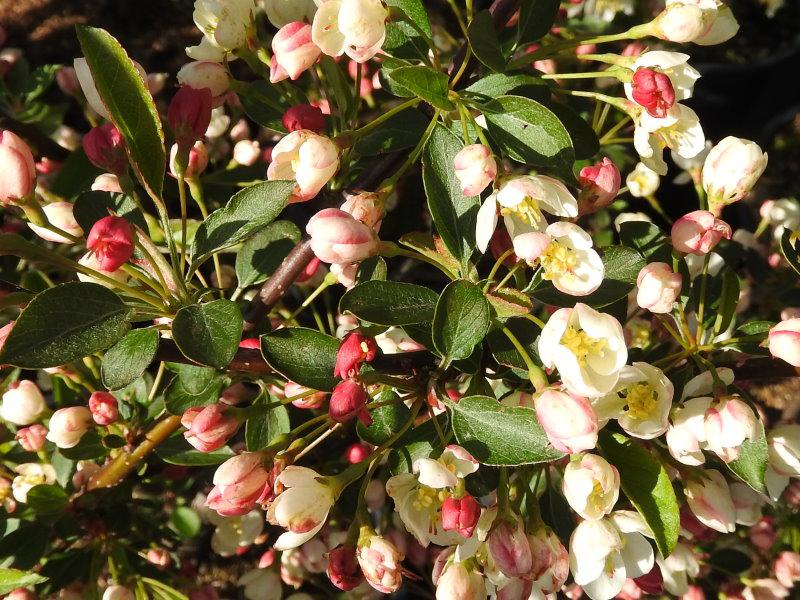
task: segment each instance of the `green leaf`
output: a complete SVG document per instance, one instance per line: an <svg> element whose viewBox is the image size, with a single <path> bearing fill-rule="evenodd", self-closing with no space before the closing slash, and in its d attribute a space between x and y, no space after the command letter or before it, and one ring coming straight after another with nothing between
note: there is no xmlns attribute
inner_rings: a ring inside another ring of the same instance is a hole
<svg viewBox="0 0 800 600"><path fill-rule="evenodd" d="M726 464L730 470L758 493L766 494L767 490L765 482L765 475L769 459L769 451L763 424L759 419L757 428L758 430L755 439L745 441L740 448L739 457Z"/></svg>
<svg viewBox="0 0 800 600"><path fill-rule="evenodd" d="M76 25L77 36L99 94L110 115L111 120L123 136L129 157L144 187L157 196L161 195L166 167L164 136L158 112L146 85L120 43L103 29Z"/></svg>
<svg viewBox="0 0 800 600"><path fill-rule="evenodd" d="M548 107L558 118L567 130L572 142L575 153L575 158L579 160L592 158L600 149L599 138L589 123L568 105L556 102L549 102Z"/></svg>
<svg viewBox="0 0 800 600"><path fill-rule="evenodd" d="M388 76L394 82L435 107L446 111L455 110L455 105L449 100L449 80L446 74L426 66L403 66L389 71Z"/></svg>
<svg viewBox="0 0 800 600"><path fill-rule="evenodd" d="M47 578L31 572L27 572L15 569L4 568L0 568L0 594L6 594L19 588L31 587L47 580Z"/></svg>
<svg viewBox="0 0 800 600"><path fill-rule="evenodd" d="M550 30L555 20L560 4L560 0L527 0L521 4L518 25L518 43L525 44L537 41L546 35Z"/></svg>
<svg viewBox="0 0 800 600"><path fill-rule="evenodd" d="M526 73L492 73L478 80L469 86L465 91L489 100L515 92L515 95L531 98L541 101L547 100L550 94L548 86L541 78Z"/></svg>
<svg viewBox="0 0 800 600"><path fill-rule="evenodd" d="M340 313L348 312L369 323L391 326L399 326L432 321L437 301L437 294L428 288L412 284L390 281L381 281L373 280L359 284L347 291L341 299L339 306Z"/></svg>
<svg viewBox="0 0 800 600"><path fill-rule="evenodd" d="M61 448L60 453L65 457L71 460L77 461L84 460L93 460L101 458L109 454L109 450L104 444L98 433L94 430L90 430L82 437L76 446L69 448Z"/></svg>
<svg viewBox="0 0 800 600"><path fill-rule="evenodd" d="M428 125L429 121L420 111L414 108L409 108L391 117L375 128L356 140L353 148L360 156L373 156L412 147L419 141Z"/></svg>
<svg viewBox="0 0 800 600"><path fill-rule="evenodd" d="M509 466L550 462L562 457L562 453L551 446L543 429L538 422L534 409L523 407L510 407L500 404L496 399L485 396L472 396L463 398L458 403L448 403L452 414L452 425L455 436L459 443L482 464Z"/></svg>
<svg viewBox="0 0 800 600"><path fill-rule="evenodd" d="M0 559L9 557L9 560L2 560L3 564L12 565L21 569L30 570L41 561L47 550L51 531L49 527L42 523L24 524L4 537L0 543ZM2 586L2 579L0 579L0 586Z"/></svg>
<svg viewBox="0 0 800 600"><path fill-rule="evenodd" d="M575 158L575 153L569 133L560 120L553 112L537 101L519 96L501 96L487 104L484 111L489 133L510 158L522 163L553 168L573 180L572 169Z"/></svg>
<svg viewBox="0 0 800 600"><path fill-rule="evenodd" d="M169 438L156 449L156 454L165 462L169 464L188 466L214 466L219 464L236 455L227 445L213 452L205 453L197 451L187 442L183 436L179 434Z"/></svg>
<svg viewBox="0 0 800 600"><path fill-rule="evenodd" d="M283 101L277 87L265 81L255 81L253 82L241 83L237 85L236 92L248 117L258 124L271 130L279 132L285 132L282 122L284 110L281 105Z"/></svg>
<svg viewBox="0 0 800 600"><path fill-rule="evenodd" d="M186 506L179 506L175 508L170 516L170 522L177 532L184 538L188 538L195 537L200 532L202 525L200 517L196 511Z"/></svg>
<svg viewBox="0 0 800 600"><path fill-rule="evenodd" d="M392 391L388 391L379 395L376 399L381 402L393 401L392 403L372 410L370 414L373 420L372 424L368 428L358 421L356 428L358 436L364 441L375 446L380 446L386 442L406 425L411 417L411 412L407 406L400 401L396 393Z"/></svg>
<svg viewBox="0 0 800 600"><path fill-rule="evenodd" d="M63 512L68 505L69 495L63 488L53 485L36 485L28 492L26 504L40 514L54 515Z"/></svg>
<svg viewBox="0 0 800 600"><path fill-rule="evenodd" d="M172 334L175 342L184 355L200 364L220 368L226 367L234 357L241 339L243 328L243 318L239 307L236 303L226 299L220 299L208 303L191 305L180 309L177 313L172 324Z"/></svg>
<svg viewBox="0 0 800 600"><path fill-rule="evenodd" d="M140 377L151 363L155 357L159 344L159 334L157 329L153 327L130 330L120 341L108 349L103 359L101 370L103 384L110 390L122 389Z"/></svg>
<svg viewBox="0 0 800 600"><path fill-rule="evenodd" d="M475 248L475 229L480 200L479 196L467 197L462 193L460 183L453 168L453 159L463 146L457 137L441 125L437 125L423 151L423 180L429 208L434 223L443 243L464 268Z"/></svg>
<svg viewBox="0 0 800 600"><path fill-rule="evenodd" d="M289 414L286 406L278 406L260 413L248 419L246 425L245 438L247 450L252 452L261 450L274 441L278 436L289 433L291 429ZM256 406L270 402L270 396L264 396L260 402L254 405Z"/></svg>
<svg viewBox="0 0 800 600"><path fill-rule="evenodd" d="M106 349L123 337L130 327L128 320L130 311L119 296L107 288L93 283L71 282L56 286L38 294L21 313L0 352L0 364L8 364L31 369L52 367L62 365Z"/></svg>
<svg viewBox="0 0 800 600"><path fill-rule="evenodd" d="M147 232L148 228L144 216L135 201L127 195L121 194L115 194L99 191L89 191L83 193L76 199L73 209L74 217L84 232L88 233L96 222L112 213L123 218Z"/></svg>
<svg viewBox="0 0 800 600"><path fill-rule="evenodd" d="M245 288L263 282L274 272L295 245L300 241L301 233L297 226L289 221L277 221L268 225L261 231L243 243L236 255L235 266L239 288Z"/></svg>
<svg viewBox="0 0 800 600"><path fill-rule="evenodd" d="M727 330L735 314L735 311L738 304L740 292L740 283L737 275L731 268L726 268L722 274L722 287L721 292L716 302L717 306L710 316L714 318L714 325L713 330L715 334L719 334Z"/></svg>
<svg viewBox="0 0 800 600"><path fill-rule="evenodd" d="M164 400L167 411L174 415L182 415L188 408L206 406L216 403L219 399L221 390L225 383L223 377L216 377L214 370L187 365L188 369L184 370L169 384L164 393ZM207 379L205 371L209 371L212 376Z"/></svg>
<svg viewBox="0 0 800 600"><path fill-rule="evenodd" d="M486 295L498 319L504 319L529 313L532 307L531 299L527 295L520 291L513 288L503 287L489 291Z"/></svg>
<svg viewBox="0 0 800 600"><path fill-rule="evenodd" d="M412 428L405 432L395 444L389 455L388 464L392 475L411 472L415 461L420 458L439 456L444 448L442 441L439 437L432 418L420 425ZM436 420L446 439L448 432L447 413L436 416Z"/></svg>
<svg viewBox="0 0 800 600"><path fill-rule="evenodd" d="M359 263L355 279L356 285L369 281L386 281L387 277L388 271L385 259L379 256L372 256Z"/></svg>
<svg viewBox="0 0 800 600"><path fill-rule="evenodd" d="M261 351L266 361L272 368L292 381L311 389L331 392L339 379L332 376L340 343L336 338L311 329L299 327L291 327L275 330L261 337Z"/></svg>
<svg viewBox="0 0 800 600"><path fill-rule="evenodd" d="M475 15L468 27L467 34L470 47L478 60L494 71L503 71L506 63L497 34L495 30L493 17L489 10L482 10Z"/></svg>
<svg viewBox="0 0 800 600"><path fill-rule="evenodd" d="M386 34L382 49L387 55L398 59L402 59L412 61L425 60L429 51L429 46L422 35L417 31L411 23L403 21L389 21L386 25Z"/></svg>
<svg viewBox="0 0 800 600"><path fill-rule="evenodd" d="M386 5L392 8L397 8L403 11L410 21L413 21L416 26L429 37L433 34L428 16L428 12L423 4L422 0L386 0Z"/></svg>
<svg viewBox="0 0 800 600"><path fill-rule="evenodd" d="M766 333L775 325L775 322L769 321L752 321L739 326L736 330L737 333L741 333L748 336L753 335L758 335Z"/></svg>
<svg viewBox="0 0 800 600"><path fill-rule="evenodd" d="M621 488L653 532L657 546L663 557L669 556L677 542L680 529L679 506L668 474L659 461L648 451L622 434L613 433L606 429L601 431L599 446L604 457L619 470Z"/></svg>
<svg viewBox="0 0 800 600"><path fill-rule="evenodd" d="M637 249L648 262L661 262L672 263L672 249L668 238L660 228L650 222L642 221L631 221L620 224L619 234L622 244Z"/></svg>
<svg viewBox="0 0 800 600"><path fill-rule="evenodd" d="M780 250L784 257L795 272L800 276L800 255L795 246L796 242L794 238L794 233L787 228L784 231L780 240Z"/></svg>
<svg viewBox="0 0 800 600"><path fill-rule="evenodd" d="M494 358L499 364L527 371L528 368L523 358L509 339L503 332L499 326L491 329L487 337L487 342ZM533 323L525 318L509 318L505 323L505 326L519 342L531 358L537 361L538 355L537 340L541 330Z"/></svg>
<svg viewBox="0 0 800 600"><path fill-rule="evenodd" d="M294 182L286 181L267 181L246 188L235 194L226 206L215 211L202 223L195 234L191 249L193 265L197 265L213 253L225 248L238 244L268 225L281 213L294 189Z"/></svg>
<svg viewBox="0 0 800 600"><path fill-rule="evenodd" d="M457 280L449 284L443 291L436 305L432 326L433 340L437 350L449 361L469 358L476 345L484 339L490 327L490 306L482 291L473 283L463 280Z"/></svg>

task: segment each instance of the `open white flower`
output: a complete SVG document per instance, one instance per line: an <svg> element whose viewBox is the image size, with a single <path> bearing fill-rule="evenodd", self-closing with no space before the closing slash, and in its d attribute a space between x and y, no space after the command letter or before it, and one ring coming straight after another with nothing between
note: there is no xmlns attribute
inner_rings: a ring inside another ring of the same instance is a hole
<svg viewBox="0 0 800 600"><path fill-rule="evenodd" d="M620 373L619 381L612 392L594 403L594 407L600 420L605 421L616 418L621 426L629 435L644 439L652 439L667 431L669 424L668 419L674 392L673 384L660 369L644 362L635 362L630 366L624 366Z"/></svg>
<svg viewBox="0 0 800 600"><path fill-rule="evenodd" d="M287 467L276 479L276 486L285 486L285 490L280 493L269 507L267 518L271 523L282 526L288 530L279 537L274 545L277 550L284 550L297 547L309 540L322 528L335 499L333 488L324 482L319 474L309 468L292 465Z"/></svg>
<svg viewBox="0 0 800 600"><path fill-rule="evenodd" d="M555 288L564 293L575 296L586 296L598 289L602 282L605 271L603 262L598 253L594 250L591 236L577 225L567 222L557 222L548 226L544 233L534 232L524 233L513 238L515 254L532 265L537 264L542 267L542 279L551 280Z"/></svg>
<svg viewBox="0 0 800 600"><path fill-rule="evenodd" d="M297 184L291 201L296 202L310 200L325 186L339 168L339 152L335 143L326 136L322 136L308 130L297 130L282 138L272 149L271 162L267 171L268 180L295 180Z"/></svg>
<svg viewBox="0 0 800 600"><path fill-rule="evenodd" d="M587 454L576 460L572 460L565 468L562 487L566 499L572 509L585 519L599 519L611 512L619 496L620 479L617 469L600 456Z"/></svg>
<svg viewBox="0 0 800 600"><path fill-rule="evenodd" d="M690 56L686 54L675 52L657 50L645 52L635 58L629 68L634 71L640 68L648 68L653 69L668 76L675 92L675 102L691 98L693 91L694 84L700 76L699 72L688 64ZM629 82L624 84L624 91L629 100L634 101L633 95L632 84Z"/></svg>
<svg viewBox="0 0 800 600"><path fill-rule="evenodd" d="M620 371L627 361L628 354L621 325L613 316L599 312L579 302L574 308L563 308L556 311L550 318L543 329L538 344L538 351L544 366L548 368L557 368L566 388L573 393L590 398L596 398L610 392L618 382Z"/></svg>
<svg viewBox="0 0 800 600"><path fill-rule="evenodd" d="M643 197L652 196L658 190L660 183L660 176L648 166L640 161L626 178L626 183L631 194L635 197Z"/></svg>
<svg viewBox="0 0 800 600"><path fill-rule="evenodd" d="M226 51L231 51L246 45L248 32L253 24L253 14L255 10L254 0L195 0L193 18L197 26L213 44Z"/></svg>
<svg viewBox="0 0 800 600"><path fill-rule="evenodd" d="M52 485L56 479L56 475L54 467L50 464L28 463L23 463L14 468L17 474L12 481L12 493L15 499L19 502L26 503L28 492L34 487L38 485Z"/></svg>
<svg viewBox="0 0 800 600"><path fill-rule="evenodd" d="M705 414L712 401L712 397L700 397L691 399L675 409L672 415L672 422L667 431L666 438L668 448L671 455L681 463L697 467L706 461L702 451L705 447Z"/></svg>
<svg viewBox="0 0 800 600"><path fill-rule="evenodd" d="M313 19L312 32L312 39L324 54L335 57L345 54L355 61L361 63L368 61L379 52L385 39L386 31L385 22L389 14L381 0L328 0L321 3Z"/></svg>
<svg viewBox="0 0 800 600"><path fill-rule="evenodd" d="M653 117L643 110L634 116L635 127L634 134L634 145L643 163L658 174L664 176L667 172L667 166L663 159L663 148L668 148L683 158L690 159L701 153L705 148L705 136L697 114L692 109L680 104L675 104L663 119Z"/></svg>
<svg viewBox="0 0 800 600"><path fill-rule="evenodd" d="M715 453L726 463L738 458L741 445L748 440L753 440L759 431L758 420L752 408L738 396L727 396L712 404L705 413L704 423L707 448Z"/></svg>
<svg viewBox="0 0 800 600"><path fill-rule="evenodd" d="M570 539L570 567L575 581L592 600L610 600L620 592L627 578L635 578L650 572L654 563L654 551L642 533L635 531L622 531L609 517L598 520L587 520L580 523L574 531Z"/></svg>
<svg viewBox="0 0 800 600"><path fill-rule="evenodd" d="M548 226L543 213L566 218L572 218L578 216L578 204L576 199L560 181L546 176L537 175L511 178L502 183L498 191L489 196L479 209L476 227L476 244L481 253L485 251L497 225L499 214L503 215L506 228L512 239L524 233L544 231Z"/></svg>
<svg viewBox="0 0 800 600"><path fill-rule="evenodd" d="M690 546L680 541L675 547L669 556L665 558L657 557L656 560L659 566L663 577L665 590L675 596L681 596L687 592L689 579L690 578L694 579L699 573L700 565Z"/></svg>
<svg viewBox="0 0 800 600"><path fill-rule="evenodd" d="M739 26L730 8L720 0L667 0L665 10L655 19L656 35L660 38L679 43L693 42L699 45L713 45L722 43L733 37L738 30Z"/></svg>

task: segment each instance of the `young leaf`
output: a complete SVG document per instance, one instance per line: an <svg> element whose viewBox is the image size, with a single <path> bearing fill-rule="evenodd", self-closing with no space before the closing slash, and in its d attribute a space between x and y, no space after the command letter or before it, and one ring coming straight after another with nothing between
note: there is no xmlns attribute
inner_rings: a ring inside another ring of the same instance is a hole
<svg viewBox="0 0 800 600"><path fill-rule="evenodd" d="M226 299L220 299L204 304L198 304L186 306L178 311L172 324L172 333L174 341L185 356L201 364L219 368L225 368L234 357L243 331L243 320L240 309L236 303Z"/></svg>
<svg viewBox="0 0 800 600"><path fill-rule="evenodd" d="M606 459L618 469L622 489L654 534L657 547L663 556L669 556L676 545L680 528L679 508L675 493L666 470L651 453L622 434L612 433L606 429L600 432L599 448Z"/></svg>
<svg viewBox="0 0 800 600"><path fill-rule="evenodd" d="M339 309L342 313L349 312L360 319L374 324L396 326L432 321L437 301L437 294L428 288L412 284L389 281L366 281L348 290L340 300Z"/></svg>
<svg viewBox="0 0 800 600"><path fill-rule="evenodd" d="M437 350L449 361L469 358L476 345L484 339L491 325L490 304L479 287L469 281L457 280L449 284L443 291L436 305L432 324L433 340Z"/></svg>
<svg viewBox="0 0 800 600"><path fill-rule="evenodd" d="M757 433L755 439L745 441L740 448L739 456L727 464L729 469L751 487L759 493L766 494L767 490L765 482L765 476L769 458L769 450L763 424L759 419L757 426Z"/></svg>
<svg viewBox="0 0 800 600"><path fill-rule="evenodd" d="M137 379L143 374L154 358L159 344L159 334L155 327L130 330L119 342L107 350L102 363L101 372L103 384L110 390L117 390L123 388Z"/></svg>
<svg viewBox="0 0 800 600"><path fill-rule="evenodd" d="M475 232L477 213L480 203L479 196L467 197L462 193L460 183L454 172L453 159L463 146L459 139L443 126L437 124L424 150L422 159L423 169L423 180L429 209L435 225L443 243L464 268L475 248Z"/></svg>
<svg viewBox="0 0 800 600"><path fill-rule="evenodd" d="M387 441L401 429L407 423L411 416L411 411L404 403L400 402L396 392L389 391L381 394L377 399L383 401L395 400L390 404L378 408L370 412L373 422L368 428L359 422L356 427L358 436L364 441L375 446L379 446Z"/></svg>
<svg viewBox="0 0 800 600"><path fill-rule="evenodd" d="M534 409L523 407L508 407L501 404L494 398L483 396L469 396L449 405L452 416L452 425L455 436L461 446L468 450L481 464L511 466L554 461L564 455L551 446L544 431L538 422Z"/></svg>
<svg viewBox="0 0 800 600"><path fill-rule="evenodd" d="M6 568L0 568L0 594L7 594L19 588L31 587L47 580L48 579L32 572L26 572L21 570Z"/></svg>
<svg viewBox="0 0 800 600"><path fill-rule="evenodd" d="M557 116L542 104L533 100L519 96L504 96L494 99L486 105L485 115L489 132L495 140L512 159L522 163L555 168L563 175L573 180L572 169L575 158L575 153L569 133Z"/></svg>
<svg viewBox="0 0 800 600"><path fill-rule="evenodd" d="M389 78L402 87L437 108L447 111L454 110L456 106L449 100L449 81L446 74L426 66L405 66L394 69L388 72Z"/></svg>
<svg viewBox="0 0 800 600"><path fill-rule="evenodd" d="M114 124L123 136L129 157L144 187L157 196L161 195L166 164L166 157L163 132L157 109L147 87L120 43L103 29L76 25L77 36L99 94Z"/></svg>
<svg viewBox="0 0 800 600"><path fill-rule="evenodd" d="M251 452L258 451L269 445L277 436L288 433L291 429L289 414L285 406L277 406L248 418L245 429L245 439L247 450ZM261 401L253 406L263 405L271 401L268 395L262 397Z"/></svg>
<svg viewBox="0 0 800 600"><path fill-rule="evenodd" d="M504 70L506 63L494 25L493 17L489 10L482 10L476 14L469 25L467 33L470 47L477 58L486 66L496 72Z"/></svg>
<svg viewBox="0 0 800 600"><path fill-rule="evenodd" d="M0 352L0 364L8 364L31 369L52 367L62 365L106 349L122 338L131 326L128 320L130 310L114 292L98 284L79 282L71 282L56 286L38 294L21 313Z"/></svg>
<svg viewBox="0 0 800 600"><path fill-rule="evenodd" d="M213 253L240 243L273 221L281 212L294 189L294 182L286 181L267 181L244 189L235 194L226 206L213 212L200 226L195 234L191 249L193 265L197 265Z"/></svg>
<svg viewBox="0 0 800 600"><path fill-rule="evenodd" d="M290 380L312 389L331 392L339 379L332 376L340 343L336 338L311 329L299 327L291 327L275 330L261 337L261 350L265 359L270 366Z"/></svg>
<svg viewBox="0 0 800 600"><path fill-rule="evenodd" d="M264 281L274 272L291 250L300 240L301 234L297 226L289 221L277 221L268 225L261 231L243 243L236 255L235 266L239 288L245 288Z"/></svg>

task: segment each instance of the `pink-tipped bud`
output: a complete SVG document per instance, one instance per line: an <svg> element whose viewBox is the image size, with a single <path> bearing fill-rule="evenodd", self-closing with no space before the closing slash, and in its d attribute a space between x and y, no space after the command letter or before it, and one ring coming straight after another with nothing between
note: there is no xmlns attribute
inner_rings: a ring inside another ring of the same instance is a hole
<svg viewBox="0 0 800 600"><path fill-rule="evenodd" d="M290 132L304 129L320 133L325 129L326 125L325 117L321 110L317 107L309 104L298 104L287 109L282 118L282 123L286 130Z"/></svg>
<svg viewBox="0 0 800 600"><path fill-rule="evenodd" d="M87 248L95 254L101 270L107 272L116 271L132 257L134 249L133 232L131 225L123 218L110 215L99 220L93 225L86 242Z"/></svg>
<svg viewBox="0 0 800 600"><path fill-rule="evenodd" d="M30 149L27 144L11 131L0 130L0 174L0 204L14 203L29 196L34 190L36 179L36 172L35 163Z"/></svg>
<svg viewBox="0 0 800 600"><path fill-rule="evenodd" d="M83 137L83 148L89 160L99 168L117 175L125 173L128 166L128 160L125 150L125 143L121 134L112 123L107 123L93 128Z"/></svg>
<svg viewBox="0 0 800 600"><path fill-rule="evenodd" d="M355 464L362 462L368 458L371 454L371 447L363 442L357 442L350 445L345 451L345 458L348 463Z"/></svg>
<svg viewBox="0 0 800 600"><path fill-rule="evenodd" d="M325 263L348 264L358 262L374 254L378 249L378 242L373 230L365 224L358 221L350 214L336 208L328 208L320 211L311 218L306 227L306 231L311 237L311 246L316 256Z"/></svg>
<svg viewBox="0 0 800 600"><path fill-rule="evenodd" d="M311 38L312 25L300 21L296 21L283 26L275 35L272 42L272 49L277 64L288 76L292 80L298 79L302 73L316 62L321 53L320 49L315 45Z"/></svg>
<svg viewBox="0 0 800 600"><path fill-rule="evenodd" d="M35 424L28 427L19 429L16 434L16 438L20 445L28 452L37 452L43 448L46 440L47 430L42 424Z"/></svg>
<svg viewBox="0 0 800 600"><path fill-rule="evenodd" d="M260 454L246 453L230 458L217 468L213 480L215 486L208 495L206 502L207 506L223 516L240 516L250 512L261 499L272 493L269 484L269 475L262 465Z"/></svg>
<svg viewBox="0 0 800 600"><path fill-rule="evenodd" d="M792 588L796 582L800 581L800 554L790 551L783 551L778 555L773 564L773 571L778 581L787 588Z"/></svg>
<svg viewBox="0 0 800 600"><path fill-rule="evenodd" d="M332 420L338 423L342 423L347 422L356 417L365 425L368 426L372 423L372 419L369 413L366 409L366 404L368 396L363 386L354 380L348 379L338 384L333 391L329 403L329 415Z"/></svg>
<svg viewBox="0 0 800 600"><path fill-rule="evenodd" d="M594 448L597 442L598 434L598 419L591 405L587 399L570 393L550 389L545 391L535 399L535 405L537 419L542 426L551 444L560 451L570 453L575 453Z"/></svg>
<svg viewBox="0 0 800 600"><path fill-rule="evenodd" d="M582 168L579 175L579 180L582 190L579 203L581 214L587 214L596 211L609 205L615 200L621 184L621 175L619 170L609 158L605 157L600 163Z"/></svg>
<svg viewBox="0 0 800 600"><path fill-rule="evenodd" d="M356 558L356 549L351 546L340 546L331 550L328 556L328 565L326 573L332 584L337 588L343 591L349 591L361 584L364 580L364 576Z"/></svg>
<svg viewBox="0 0 800 600"><path fill-rule="evenodd" d="M769 330L768 334L769 348L770 353L775 357L783 360L795 367L800 367L800 318L791 318L780 322Z"/></svg>
<svg viewBox="0 0 800 600"><path fill-rule="evenodd" d="M106 426L115 422L118 418L118 403L116 398L111 394L107 392L99 392L92 393L89 400L89 409L95 422L99 425Z"/></svg>
<svg viewBox="0 0 800 600"><path fill-rule="evenodd" d="M72 96L77 95L81 88L74 68L69 66L63 66L57 70L55 77L58 87L65 95Z"/></svg>
<svg viewBox="0 0 800 600"><path fill-rule="evenodd" d="M473 144L465 147L457 153L454 159L455 174L461 185L462 193L466 196L478 196L497 176L497 165L490 148L482 144Z"/></svg>
<svg viewBox="0 0 800 600"><path fill-rule="evenodd" d="M394 593L399 589L402 582L402 561L404 556L394 544L382 536L372 535L364 539L360 539L356 552L357 559L366 580L373 588L384 594Z"/></svg>
<svg viewBox="0 0 800 600"><path fill-rule="evenodd" d="M646 109L649 115L656 118L665 118L669 110L675 103L675 91L669 76L650 68L640 68L634 73L631 83L633 100Z"/></svg>
<svg viewBox="0 0 800 600"><path fill-rule="evenodd" d="M260 342L259 338L246 338L239 343L239 348L252 349L256 349L256 350L260 349Z"/></svg>
<svg viewBox="0 0 800 600"><path fill-rule="evenodd" d="M371 362L375 357L377 353L377 345L374 339L365 336L359 332L355 331L348 334L343 340L337 353L336 361L333 376L345 379L355 376L363 362Z"/></svg>
<svg viewBox="0 0 800 600"><path fill-rule="evenodd" d="M81 406L76 406L60 409L54 412L49 421L49 429L46 438L60 448L71 448L77 445L83 436L88 430L93 423L92 415L88 408Z"/></svg>
<svg viewBox="0 0 800 600"><path fill-rule="evenodd" d="M687 214L675 221L671 230L671 236L673 247L680 252L689 253L700 256L707 254L723 239L732 239L732 229L728 224L714 216L710 211L698 210Z"/></svg>
<svg viewBox="0 0 800 600"><path fill-rule="evenodd" d="M234 417L225 415L226 406L222 404L215 404L204 407L193 407L186 410L181 419L181 423L186 429L184 436L191 446L202 452L212 452L222 447L239 427L239 421Z"/></svg>
<svg viewBox="0 0 800 600"><path fill-rule="evenodd" d="M185 65L177 72L177 78L180 84L196 89L209 89L213 97L212 104L221 104L222 97L227 93L230 85L230 78L225 68L221 64L211 61L195 61Z"/></svg>
<svg viewBox="0 0 800 600"><path fill-rule="evenodd" d="M202 141L196 141L189 151L188 161L184 173L184 178L188 180L197 178L204 172L208 165L209 157L207 149L205 145ZM178 144L174 144L171 149L170 154L170 171L173 177L178 177L179 170L179 166L177 162L179 150Z"/></svg>
<svg viewBox="0 0 800 600"><path fill-rule="evenodd" d="M671 312L674 303L680 293L682 282L682 274L673 272L671 266L665 263L651 263L644 267L640 272L637 279L637 303L640 307L648 310L653 313L662 314Z"/></svg>
<svg viewBox="0 0 800 600"><path fill-rule="evenodd" d="M340 207L341 210L350 214L357 220L378 231L385 215L385 208L383 199L380 194L365 191L354 194L348 196L346 201Z"/></svg>
<svg viewBox="0 0 800 600"><path fill-rule="evenodd" d="M442 517L442 528L446 531L456 531L462 536L466 538L471 537L480 516L480 507L475 498L466 493L462 498L449 497L443 502L441 511Z"/></svg>
<svg viewBox="0 0 800 600"><path fill-rule="evenodd" d="M210 89L206 88L197 89L186 85L180 87L170 103L167 116L176 142L180 147L187 148L192 146L194 142L202 139L210 123L213 97Z"/></svg>
<svg viewBox="0 0 800 600"><path fill-rule="evenodd" d="M532 567L532 552L522 522L518 520L513 523L506 521L501 522L491 530L486 541L489 552L499 571L508 577L520 577L528 574Z"/></svg>
<svg viewBox="0 0 800 600"><path fill-rule="evenodd" d="M294 382L287 382L284 388L283 393L286 398L290 398L297 397L292 401L292 405L301 409L316 409L321 407L327 393L319 391L313 391L308 388Z"/></svg>

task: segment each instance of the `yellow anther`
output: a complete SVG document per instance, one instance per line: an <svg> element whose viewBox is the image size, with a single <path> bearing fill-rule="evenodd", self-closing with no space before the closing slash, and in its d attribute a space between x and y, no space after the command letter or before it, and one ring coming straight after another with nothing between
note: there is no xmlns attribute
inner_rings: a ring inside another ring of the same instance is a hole
<svg viewBox="0 0 800 600"><path fill-rule="evenodd" d="M554 275L572 272L578 264L578 259L574 252L567 246L553 239L548 245L542 254L539 259L544 271L543 278L547 280L552 279Z"/></svg>
<svg viewBox="0 0 800 600"><path fill-rule="evenodd" d="M602 355L606 344L606 340L592 338L583 330L578 330L570 325L566 330L561 339L560 344L568 348L576 357L580 366L585 366L587 357L591 355Z"/></svg>
<svg viewBox="0 0 800 600"><path fill-rule="evenodd" d="M505 216L511 214L515 216L520 220L532 226L535 225L543 220L543 216L537 200L531 197L525 197L521 202L512 207L507 207L501 208L501 214Z"/></svg>
<svg viewBox="0 0 800 600"><path fill-rule="evenodd" d="M644 383L638 383L628 388L625 398L627 407L628 416L640 420L648 418L652 415L657 405L657 393L650 384Z"/></svg>

